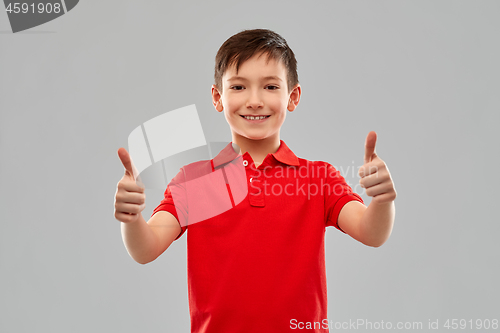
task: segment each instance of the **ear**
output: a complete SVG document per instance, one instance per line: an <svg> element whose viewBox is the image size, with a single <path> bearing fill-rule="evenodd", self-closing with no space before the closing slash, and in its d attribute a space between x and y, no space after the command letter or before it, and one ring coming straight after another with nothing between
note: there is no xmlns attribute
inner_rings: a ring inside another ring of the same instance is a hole
<svg viewBox="0 0 500 333"><path fill-rule="evenodd" d="M221 94L218 90L215 85L212 85L212 89L211 89L213 104L215 108L218 112L222 112L223 111L222 98Z"/></svg>
<svg viewBox="0 0 500 333"><path fill-rule="evenodd" d="M287 108L290 112L294 111L298 104L299 104L301 93L301 88L300 84L296 84L290 94Z"/></svg>

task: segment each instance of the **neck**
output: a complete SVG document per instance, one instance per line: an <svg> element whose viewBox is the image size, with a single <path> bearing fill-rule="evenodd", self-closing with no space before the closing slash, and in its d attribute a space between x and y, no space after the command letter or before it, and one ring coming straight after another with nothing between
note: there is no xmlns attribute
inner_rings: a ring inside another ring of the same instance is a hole
<svg viewBox="0 0 500 333"><path fill-rule="evenodd" d="M261 164L265 158L269 153L274 153L279 149L280 143L279 132L275 135L268 137L264 139L257 140L253 140L233 132L232 138L232 142L237 144L241 150L242 155L246 152L248 152L256 164Z"/></svg>

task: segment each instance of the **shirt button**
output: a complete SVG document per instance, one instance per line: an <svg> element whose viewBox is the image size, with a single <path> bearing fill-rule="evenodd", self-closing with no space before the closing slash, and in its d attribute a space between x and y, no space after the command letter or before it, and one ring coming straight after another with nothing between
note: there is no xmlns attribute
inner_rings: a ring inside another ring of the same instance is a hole
<svg viewBox="0 0 500 333"><path fill-rule="evenodd" d="M244 166L247 166L248 165L248 161L246 160L244 160L243 163Z"/></svg>

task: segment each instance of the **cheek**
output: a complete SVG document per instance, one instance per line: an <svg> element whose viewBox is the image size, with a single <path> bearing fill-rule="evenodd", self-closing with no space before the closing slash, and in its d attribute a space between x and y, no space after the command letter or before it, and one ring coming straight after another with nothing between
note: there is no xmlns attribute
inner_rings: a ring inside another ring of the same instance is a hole
<svg viewBox="0 0 500 333"><path fill-rule="evenodd" d="M223 100L224 105L227 106L228 109L233 111L239 109L243 104L244 106L244 99L240 96L235 96L233 95Z"/></svg>
<svg viewBox="0 0 500 333"><path fill-rule="evenodd" d="M233 115L231 114L233 113L228 106L224 106L224 115L226 119L228 122L232 122Z"/></svg>
<svg viewBox="0 0 500 333"><path fill-rule="evenodd" d="M274 101L270 106L275 113L281 118L283 118L286 116L287 108L287 104L281 100L279 101Z"/></svg>
<svg viewBox="0 0 500 333"><path fill-rule="evenodd" d="M269 98L268 105L271 106L274 110L278 111L279 110L286 110L288 104L287 103L287 96L280 95L278 96L274 96L274 98L270 99Z"/></svg>

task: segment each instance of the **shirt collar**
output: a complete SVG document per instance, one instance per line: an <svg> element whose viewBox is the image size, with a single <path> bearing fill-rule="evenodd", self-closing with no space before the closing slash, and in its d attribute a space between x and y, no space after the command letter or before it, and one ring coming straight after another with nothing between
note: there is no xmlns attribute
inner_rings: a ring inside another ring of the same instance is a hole
<svg viewBox="0 0 500 333"><path fill-rule="evenodd" d="M288 165L299 166L300 164L298 158L285 143L283 140L280 140L280 145L278 149L275 153L270 154L278 161ZM238 157L238 154L234 150L232 146L232 141L213 159L214 168L231 161Z"/></svg>

